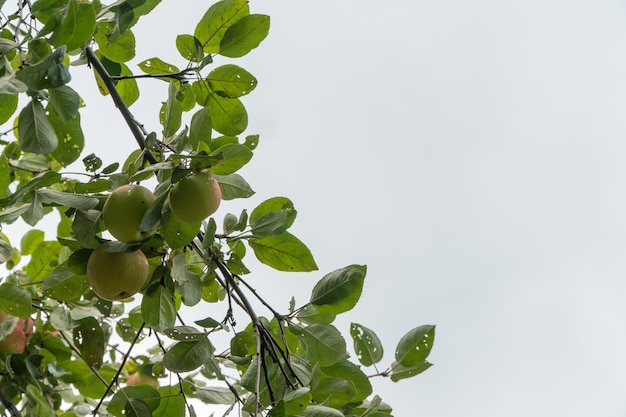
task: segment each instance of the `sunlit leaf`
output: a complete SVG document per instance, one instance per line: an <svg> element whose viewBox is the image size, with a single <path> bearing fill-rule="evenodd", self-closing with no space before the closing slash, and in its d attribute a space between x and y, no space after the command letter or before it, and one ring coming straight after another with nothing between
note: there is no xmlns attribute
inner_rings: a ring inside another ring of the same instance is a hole
<svg viewBox="0 0 626 417"><path fill-rule="evenodd" d="M234 98L248 94L253 91L257 84L256 78L246 70L236 65L230 64L226 64L215 69L207 76L207 80L212 90L221 94L227 97Z"/></svg>
<svg viewBox="0 0 626 417"><path fill-rule="evenodd" d="M378 363L382 359L384 352L382 344L376 333L370 329L357 323L352 323L350 327L350 333L354 343L354 349L361 364L368 366Z"/></svg>
<svg viewBox="0 0 626 417"><path fill-rule="evenodd" d="M324 276L315 286L311 295L310 302L315 306L317 310L323 313L340 314L353 308L356 304L361 294L366 273L366 266L356 265L353 265L334 271Z"/></svg>
<svg viewBox="0 0 626 417"><path fill-rule="evenodd" d="M284 233L294 223L297 213L291 200L285 197L275 197L266 200L257 206L250 214L249 220L251 231L255 236L261 237Z"/></svg>
<svg viewBox="0 0 626 417"><path fill-rule="evenodd" d="M259 261L273 268L281 271L302 272L317 270L317 266L309 249L299 239L287 232L281 234L269 236L257 239L249 239L249 243Z"/></svg>
<svg viewBox="0 0 626 417"><path fill-rule="evenodd" d="M177 36L176 41L176 46L178 51L182 57L190 61L195 62L201 62L204 57L204 53L203 49L202 44L198 39L191 35L186 34L182 34Z"/></svg>
<svg viewBox="0 0 626 417"><path fill-rule="evenodd" d="M226 30L241 18L249 14L248 2L245 0L224 0L213 4L203 16L195 28L194 35L202 45L205 53L214 53L219 52L220 44Z"/></svg>
<svg viewBox="0 0 626 417"><path fill-rule="evenodd" d="M54 129L59 140L57 148L52 152L52 156L64 167L79 159L84 147L84 136L82 131L80 113L72 119L65 121L61 120L55 113L49 113L48 118Z"/></svg>
<svg viewBox="0 0 626 417"><path fill-rule="evenodd" d="M390 377L391 381L397 382L400 380L412 377L417 375L425 371L433 365L427 361L424 361L413 366L404 366L396 362L394 362L391 366L392 371Z"/></svg>
<svg viewBox="0 0 626 417"><path fill-rule="evenodd" d="M340 360L347 357L346 343L340 332L333 326L328 324L316 323L302 329L302 335L305 345L306 357L312 363L316 363L323 367L332 366Z"/></svg>
<svg viewBox="0 0 626 417"><path fill-rule="evenodd" d="M257 47L265 39L269 32L270 24L270 17L265 15L255 14L244 16L226 30L220 44L219 54L225 56L233 58L241 57L247 54L253 49Z"/></svg>
<svg viewBox="0 0 626 417"><path fill-rule="evenodd" d="M430 353L433 345L435 334L435 325L424 325L414 328L405 334L398 343L395 354L396 361L404 367L413 367L423 363Z"/></svg>
<svg viewBox="0 0 626 417"><path fill-rule="evenodd" d="M210 94L208 97L208 105L213 125L213 129L225 135L236 136L244 132L248 125L248 115L246 110L242 103L239 99L223 97L217 94Z"/></svg>

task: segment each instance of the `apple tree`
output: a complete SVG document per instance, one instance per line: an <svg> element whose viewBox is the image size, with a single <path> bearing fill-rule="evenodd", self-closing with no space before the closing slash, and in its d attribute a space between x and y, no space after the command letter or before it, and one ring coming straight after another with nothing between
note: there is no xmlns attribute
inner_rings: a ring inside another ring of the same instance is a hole
<svg viewBox="0 0 626 417"><path fill-rule="evenodd" d="M355 263L322 275L305 302L286 301L284 311L268 304L263 297L264 288L253 288L248 282L250 256L278 271L311 272L318 268L308 247L289 231L298 213L289 197L271 197L238 215L221 211L221 201L247 198L253 195L253 186L237 172L251 160L260 136L246 132L249 117L241 98L254 91L258 79L234 62L257 48L269 32L270 17L252 12L247 0L223 0L211 5L190 27L194 32L171 36L179 56L135 58L141 50L132 30L161 0L119 0L107 5L98 0L0 0L0 123L4 127L0 139L0 259L5 271L0 279L0 403L5 415L70 416L86 415L181 416L217 411L224 415L336 417L341 416L390 416L392 408L372 392L371 377L388 377L395 382L419 374L432 366L427 360L434 341L434 326L422 325L409 330L396 345L392 360L383 361L383 345L374 331L358 322L341 331L333 324L337 316L352 309L360 299L367 267ZM83 134L81 89L96 88L110 98L137 145L135 151L106 166L98 155L82 152L90 138ZM131 108L141 105L138 77L167 87L156 126L146 126L134 117ZM93 85L74 85L72 72L93 72ZM21 236L9 236L10 224L22 221L31 228ZM55 238L50 238L36 225L56 223ZM243 314L249 323L235 323L235 314Z"/></svg>

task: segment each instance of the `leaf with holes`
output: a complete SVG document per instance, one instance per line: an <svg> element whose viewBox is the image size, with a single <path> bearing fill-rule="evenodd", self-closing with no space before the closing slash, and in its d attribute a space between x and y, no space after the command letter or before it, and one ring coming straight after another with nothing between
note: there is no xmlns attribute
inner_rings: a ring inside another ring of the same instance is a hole
<svg viewBox="0 0 626 417"><path fill-rule="evenodd" d="M351 323L350 329L350 333L354 343L354 349L359 360L359 362L365 366L370 366L381 361L384 353L382 344L375 332L368 328L357 323Z"/></svg>
<svg viewBox="0 0 626 417"><path fill-rule="evenodd" d="M413 367L422 363L423 363L428 356L432 348L435 335L435 325L424 325L413 329L403 336L399 342L396 349L395 356L398 363L405 367Z"/></svg>

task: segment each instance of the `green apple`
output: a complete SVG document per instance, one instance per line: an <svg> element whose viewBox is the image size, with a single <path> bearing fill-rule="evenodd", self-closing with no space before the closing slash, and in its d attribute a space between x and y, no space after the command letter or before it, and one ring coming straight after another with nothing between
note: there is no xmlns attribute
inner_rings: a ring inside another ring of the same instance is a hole
<svg viewBox="0 0 626 417"><path fill-rule="evenodd" d="M143 232L138 229L147 210L155 200L154 194L149 190L143 186L127 184L119 187L111 193L104 204L102 211L102 216L106 227L115 238L122 242L129 243L133 243L141 241L151 236L155 232L156 228L152 230Z"/></svg>
<svg viewBox="0 0 626 417"><path fill-rule="evenodd" d="M107 248L111 245L112 242L106 242L95 249L90 256L87 265L87 277L90 284L96 294L106 300L113 301L127 298L139 292L149 282L149 265L146 257L140 249L134 252L107 252Z"/></svg>
<svg viewBox="0 0 626 417"><path fill-rule="evenodd" d="M160 385L157 378L151 375L147 375L138 371L133 373L127 378L126 383L127 386L134 386L144 384L150 385L158 389Z"/></svg>
<svg viewBox="0 0 626 417"><path fill-rule="evenodd" d="M208 173L200 172L196 172L180 180L174 185L170 191L168 199L172 211L177 217L185 222L192 223L200 222L215 212L219 207L221 200L221 190L217 181L211 177Z"/></svg>

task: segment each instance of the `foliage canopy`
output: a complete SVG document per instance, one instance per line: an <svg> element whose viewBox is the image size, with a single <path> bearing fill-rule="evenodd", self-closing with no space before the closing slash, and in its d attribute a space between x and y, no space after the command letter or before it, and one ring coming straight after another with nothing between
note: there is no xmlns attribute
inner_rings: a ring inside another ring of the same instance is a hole
<svg viewBox="0 0 626 417"><path fill-rule="evenodd" d="M0 259L7 271L0 284L0 310L7 313L0 325L0 339L5 339L28 320L34 323L22 352L0 352L0 401L10 415L66 416L93 415L173 416L196 415L197 404L221 405L223 412L276 417L388 416L392 408L371 392L370 376L386 376L395 382L418 374L432 366L427 360L434 341L434 325L414 327L397 343L394 362L381 371L376 367L383 359L383 344L373 330L354 322L348 330L357 361L351 361L347 341L333 323L336 317L357 305L366 279L366 266L350 265L324 275L312 289L310 299L299 307L293 299L287 312L280 312L265 302L259 292L247 283L246 257L252 254L262 263L279 271L306 272L318 270L313 255L304 243L288 231L298 215L291 199L276 196L241 214L221 213L197 223L187 223L173 216L166 201L172 187L191 173L207 172L218 182L222 200L249 198L255 192L238 171L251 160L260 136L246 133L249 117L241 98L253 92L258 81L251 73L232 62L217 66L213 58L239 58L256 49L269 33L270 17L252 13L246 0L221 0L209 7L190 34L180 34L173 39L180 57L150 57L135 64L138 41L132 27L155 8L161 0L122 0L106 5L97 0L55 0L19 1L16 6L0 0L0 123L8 126L0 140L0 226L22 220L33 228L17 239L1 234ZM124 185L140 183L154 191L154 197L137 228L146 238L138 242L108 244L107 252L143 252L149 261L151 278L140 294L122 301L106 301L94 293L87 280L87 264L93 250L111 239L102 218L102 207L112 191ZM110 96L137 142L137 150L106 167L99 156L83 154L86 139L81 127L82 98L72 81L72 71L93 71L100 93ZM160 128L152 132L135 120L130 109L140 99L139 77L169 85L159 114ZM189 322L181 313L182 305L203 312L208 303L222 307L222 314ZM44 232L35 227L43 219L57 222L55 239L46 241ZM235 327L233 309L241 309L251 321L245 328ZM214 334L232 332L228 346L215 346ZM249 300L258 299L269 316L258 315ZM131 374L149 377L140 384L131 383ZM137 64L139 75L130 69Z"/></svg>

